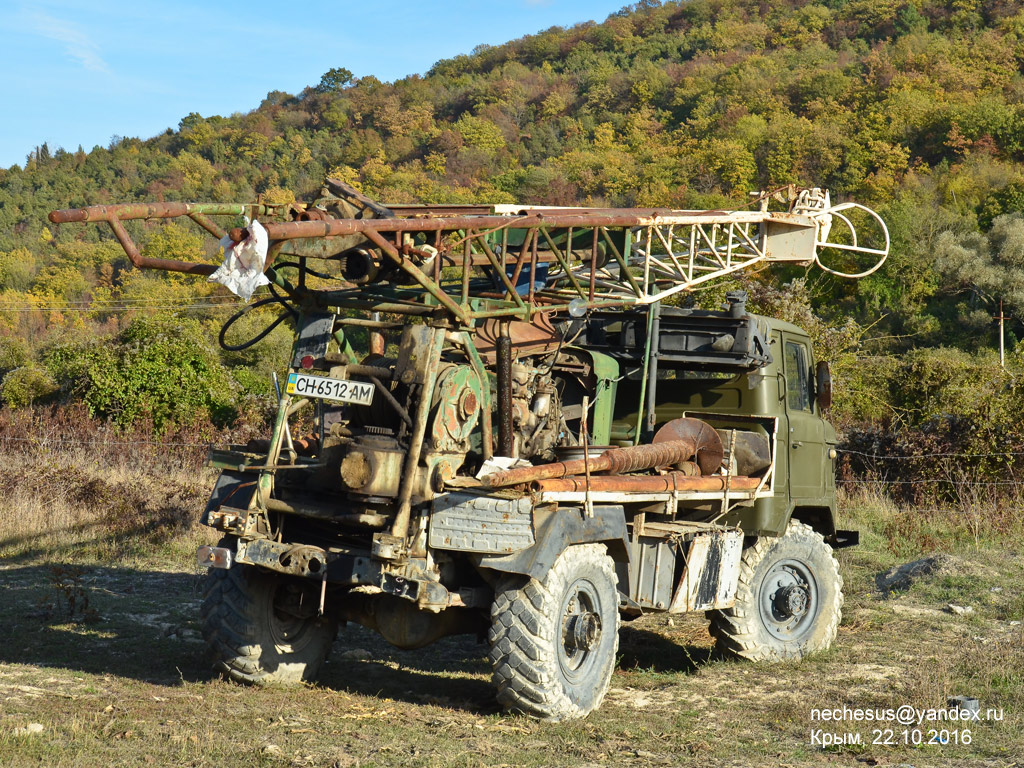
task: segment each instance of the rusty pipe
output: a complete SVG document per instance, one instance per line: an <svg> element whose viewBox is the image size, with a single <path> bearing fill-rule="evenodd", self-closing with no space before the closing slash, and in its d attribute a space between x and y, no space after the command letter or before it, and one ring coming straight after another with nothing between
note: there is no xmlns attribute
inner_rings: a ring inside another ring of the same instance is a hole
<svg viewBox="0 0 1024 768"><path fill-rule="evenodd" d="M263 205L251 205L236 203L200 203L167 202L163 203L149 203L102 205L52 211L47 218L55 224L66 223L109 221L113 218L124 220L167 218L197 215L248 215L253 216L266 213L269 209Z"/></svg>
<svg viewBox="0 0 1024 768"><path fill-rule="evenodd" d="M482 215L380 219L329 219L321 221L296 221L264 224L271 241L304 238L333 237L360 233L368 236L372 233L399 232L457 231L471 228L482 229L494 227L520 229L543 227L565 228L570 227L615 227L666 224L686 225L707 223L709 219L720 219L726 216L733 224L749 223L756 224L771 220L802 226L813 226L813 219L801 215L773 212L745 211L720 212L714 211L675 211L664 209L623 209L612 212L601 211L595 212L553 213L530 211L520 215L488 214Z"/></svg>
<svg viewBox="0 0 1024 768"><path fill-rule="evenodd" d="M514 441L512 407L512 368L511 353L512 346L508 322L502 322L496 342L497 381L498 441L499 455L506 457L514 457Z"/></svg>
<svg viewBox="0 0 1024 768"><path fill-rule="evenodd" d="M590 473L606 471L613 474L628 473L660 466L675 465L685 461L697 454L700 446L695 442L688 439L662 443L611 449L588 461ZM489 487L501 487L553 478L562 478L583 473L587 468L583 458L529 467L525 467L496 472L481 478L483 485Z"/></svg>
<svg viewBox="0 0 1024 768"><path fill-rule="evenodd" d="M383 357L386 352L386 338L382 330L378 328L371 328L369 331L369 353ZM380 312L373 312L370 319L376 322L381 322L382 317Z"/></svg>
<svg viewBox="0 0 1024 768"><path fill-rule="evenodd" d="M536 211L527 208L513 216L493 213L477 215L444 215L434 218L419 215L409 218L340 219L307 220L264 224L275 255L282 242L298 238L321 238L363 234L384 250L401 267L404 257L380 235L386 232L443 232L493 228L529 229L539 227L615 227L663 224L685 225L706 223L709 219L726 217L734 224L759 224L766 221L777 221L803 227L813 226L813 218L797 214L756 211L680 211L665 209L608 209ZM252 217L273 213L278 207L260 204L171 202L150 204L123 204L51 211L49 218L54 224L107 221L132 262L136 267L208 275L216 270L216 266L165 259L154 259L142 256L121 223L126 220L189 217L213 232L212 222L200 220L208 216L247 214ZM435 297L468 326L468 317L443 293ZM417 271L406 269L408 273L428 291Z"/></svg>
<svg viewBox="0 0 1024 768"><path fill-rule="evenodd" d="M756 224L771 220L802 226L811 226L814 220L804 215L779 212L745 211L699 211L641 208L628 209L559 209L548 211L525 209L517 215L487 213L464 215L445 215L434 217L420 215L404 218L335 219L263 223L271 241L304 238L332 237L359 233L388 232L456 231L471 228L595 227L643 226L648 224L665 223L680 225L706 223L709 219L727 217L734 223ZM262 215L274 210L274 206L231 203L173 203L124 204L52 211L49 216L52 223L109 221L112 217L124 220L136 219L171 218L196 214L213 215Z"/></svg>
<svg viewBox="0 0 1024 768"><path fill-rule="evenodd" d="M647 493L681 491L692 491L715 492L725 490L728 478L730 491L744 491L756 489L760 482L760 478L712 476L693 477L681 472L675 472L664 475L650 476L596 476L590 478L589 492L643 492ZM584 492L588 489L586 479L581 477L542 479L534 484L535 489L542 492Z"/></svg>
<svg viewBox="0 0 1024 768"><path fill-rule="evenodd" d="M111 228L115 236L135 267L202 275L209 275L216 271L216 265L155 258L143 256L123 225L125 220L189 217L212 233L221 230L207 218L212 215L238 215L247 214L254 216L268 212L268 207L261 205L246 205L234 203L194 203L171 202L148 204L122 204L51 211L47 218L54 224L105 221Z"/></svg>
<svg viewBox="0 0 1024 768"><path fill-rule="evenodd" d="M413 489L418 473L418 465L423 446L438 370L440 366L440 357L445 337L444 328L433 328L431 344L426 356L424 380L418 401L413 428L403 469L403 474L398 497L398 508L392 526L392 535L404 542L409 532Z"/></svg>

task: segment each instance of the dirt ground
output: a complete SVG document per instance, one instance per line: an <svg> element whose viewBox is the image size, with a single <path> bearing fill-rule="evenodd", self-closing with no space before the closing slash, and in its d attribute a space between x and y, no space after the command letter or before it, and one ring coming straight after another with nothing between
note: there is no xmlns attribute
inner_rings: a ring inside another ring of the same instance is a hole
<svg viewBox="0 0 1024 768"><path fill-rule="evenodd" d="M603 707L581 723L545 724L501 713L493 700L485 648L472 637L451 638L418 652L399 652L360 627L343 627L317 686L248 689L212 677L203 658L197 620L201 575L143 561L131 569L103 564L55 562L36 555L0 563L0 764L7 766L523 766L610 766L614 765L795 766L1024 766L1024 642L1020 555L985 552L955 558L905 592L883 593L877 579L888 563L869 547L840 553L848 595L838 641L832 651L801 662L776 665L742 663L715 656L703 617L646 616L622 627L619 665ZM982 720L968 723L926 720L955 694L979 698ZM904 707L919 709L925 718L912 725L854 719L856 711ZM822 709L838 710L840 721L822 719ZM958 616L949 604L972 609Z"/></svg>

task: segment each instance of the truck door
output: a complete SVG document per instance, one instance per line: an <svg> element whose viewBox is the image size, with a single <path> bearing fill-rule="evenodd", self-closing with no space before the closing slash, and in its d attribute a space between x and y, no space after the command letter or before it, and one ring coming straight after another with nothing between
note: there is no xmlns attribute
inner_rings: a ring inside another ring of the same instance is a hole
<svg viewBox="0 0 1024 768"><path fill-rule="evenodd" d="M785 402L788 419L789 482L792 499L819 503L824 495L824 468L832 466L826 461L823 420L815 412L812 383L813 379L810 350L806 339L783 333L784 368L786 392Z"/></svg>

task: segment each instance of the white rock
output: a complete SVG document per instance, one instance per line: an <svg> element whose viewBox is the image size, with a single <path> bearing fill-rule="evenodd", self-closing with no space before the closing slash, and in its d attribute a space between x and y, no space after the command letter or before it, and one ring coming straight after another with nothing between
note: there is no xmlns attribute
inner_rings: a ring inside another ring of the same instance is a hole
<svg viewBox="0 0 1024 768"><path fill-rule="evenodd" d="M975 612L973 607L969 606L961 606L953 604L947 604L947 610L951 613L960 616L967 616L971 615Z"/></svg>

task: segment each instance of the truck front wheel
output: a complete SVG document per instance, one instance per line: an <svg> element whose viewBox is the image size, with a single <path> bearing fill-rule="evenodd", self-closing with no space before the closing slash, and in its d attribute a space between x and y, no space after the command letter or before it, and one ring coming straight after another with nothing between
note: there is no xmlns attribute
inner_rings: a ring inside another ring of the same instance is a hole
<svg viewBox="0 0 1024 768"><path fill-rule="evenodd" d="M491 660L498 701L507 709L549 721L569 720L583 717L599 706L609 686L617 652L619 623L617 581L613 561L602 544L575 545L563 551L542 580L522 577L509 577L497 588L492 611L492 625L489 635Z"/></svg>
<svg viewBox="0 0 1024 768"><path fill-rule="evenodd" d="M317 615L317 600L311 589L300 581L244 564L235 564L229 569L210 569L204 585L204 598L201 609L202 631L215 669L233 681L249 684L276 683L295 683L313 678L326 658L336 633L336 623Z"/></svg>
<svg viewBox="0 0 1024 768"><path fill-rule="evenodd" d="M736 601L732 608L710 612L710 632L716 638L718 650L751 660L773 660L796 659L830 647L836 636L841 616L843 582L831 550L820 534L804 524L792 519L783 537L762 537L744 551L741 561Z"/></svg>

